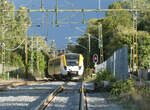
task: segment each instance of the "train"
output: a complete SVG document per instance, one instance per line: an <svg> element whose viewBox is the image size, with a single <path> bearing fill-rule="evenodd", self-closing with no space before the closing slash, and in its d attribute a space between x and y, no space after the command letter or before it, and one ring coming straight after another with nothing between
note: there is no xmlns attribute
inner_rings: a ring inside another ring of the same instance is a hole
<svg viewBox="0 0 150 110"><path fill-rule="evenodd" d="M50 76L59 76L57 75L61 76L59 75L66 77L81 76L83 75L84 69L84 58L82 54L74 53L68 53L64 54L56 58L50 59L48 65L48 72Z"/></svg>

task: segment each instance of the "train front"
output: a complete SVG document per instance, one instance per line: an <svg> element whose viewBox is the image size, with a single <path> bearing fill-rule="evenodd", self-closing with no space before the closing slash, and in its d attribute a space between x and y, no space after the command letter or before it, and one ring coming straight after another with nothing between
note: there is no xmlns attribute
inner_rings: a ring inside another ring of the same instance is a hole
<svg viewBox="0 0 150 110"><path fill-rule="evenodd" d="M83 57L81 54L72 53L68 53L68 54L63 55L61 59L61 63L62 61L61 66L62 74L65 75L77 76L81 76L82 75L84 70Z"/></svg>

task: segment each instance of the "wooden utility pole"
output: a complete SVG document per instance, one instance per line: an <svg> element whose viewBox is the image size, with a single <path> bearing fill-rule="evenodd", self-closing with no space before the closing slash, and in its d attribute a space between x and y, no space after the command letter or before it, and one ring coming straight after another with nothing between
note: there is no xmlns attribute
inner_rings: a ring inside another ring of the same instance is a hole
<svg viewBox="0 0 150 110"><path fill-rule="evenodd" d="M25 69L26 77L28 80L28 39L26 34L25 45Z"/></svg>
<svg viewBox="0 0 150 110"><path fill-rule="evenodd" d="M33 37L32 35L32 39L31 50L31 69L32 75L34 70L33 67L33 53L34 55L33 50L33 39L34 41Z"/></svg>

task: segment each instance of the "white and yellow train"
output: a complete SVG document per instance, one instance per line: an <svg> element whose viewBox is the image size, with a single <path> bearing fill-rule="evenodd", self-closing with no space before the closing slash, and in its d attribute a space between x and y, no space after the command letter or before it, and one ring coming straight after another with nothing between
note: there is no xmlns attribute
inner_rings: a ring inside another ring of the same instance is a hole
<svg viewBox="0 0 150 110"><path fill-rule="evenodd" d="M64 54L59 57L49 60L48 69L48 74L51 76L57 76L62 75L67 77L68 76L82 76L84 71L84 65L83 61L84 59L82 55L81 54L73 53L67 53L65 54Z"/></svg>
<svg viewBox="0 0 150 110"><path fill-rule="evenodd" d="M77 76L82 76L83 75L84 67L83 59L84 59L82 55L81 54L73 53L68 53L66 54L61 56L61 60L60 67L62 75L66 75Z"/></svg>

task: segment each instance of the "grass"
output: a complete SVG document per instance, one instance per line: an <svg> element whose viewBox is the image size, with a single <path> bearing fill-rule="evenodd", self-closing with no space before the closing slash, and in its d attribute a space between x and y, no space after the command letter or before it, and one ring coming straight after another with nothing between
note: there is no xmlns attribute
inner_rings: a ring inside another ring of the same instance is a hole
<svg viewBox="0 0 150 110"><path fill-rule="evenodd" d="M114 76L110 75L109 71L108 71L104 70L106 71L101 71L97 73L96 74L96 78L95 76L94 80L97 84L99 89L97 89L100 93L104 93L103 95L107 98L106 99L114 102L122 104L124 108L128 109L129 110L150 110L150 87L145 85L137 85L136 81L133 79L120 80L116 80ZM109 86L105 87L103 85L102 81L107 81L111 82ZM107 93L106 95L105 93L106 91Z"/></svg>
<svg viewBox="0 0 150 110"><path fill-rule="evenodd" d="M113 85L111 92L111 96L110 99L113 100L118 100L123 104L125 108L132 110L149 110L150 106L149 103L150 105L150 88L147 86L146 88L145 85L143 85L137 86L135 82L136 81L132 79L128 79L124 81L116 81Z"/></svg>

